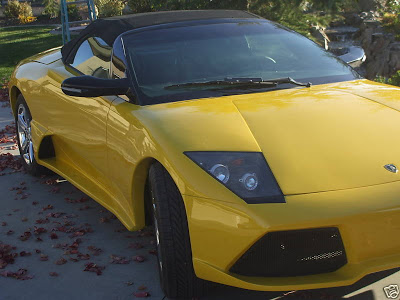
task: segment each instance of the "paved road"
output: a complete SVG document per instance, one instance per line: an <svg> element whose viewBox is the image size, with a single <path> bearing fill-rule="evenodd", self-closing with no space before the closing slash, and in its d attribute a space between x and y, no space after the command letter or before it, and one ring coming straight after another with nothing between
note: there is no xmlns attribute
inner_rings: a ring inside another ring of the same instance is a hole
<svg viewBox="0 0 400 300"><path fill-rule="evenodd" d="M18 254L13 264L9 264L1 271L15 272L22 268L28 270L14 276L22 278L29 277L24 280L0 276L0 299L58 299L136 299L133 293L150 293L149 299L163 299L164 295L159 287L156 260L153 252L154 246L150 228L140 232L128 232L114 216L67 182L56 182L59 177L55 175L43 178L34 178L22 172L9 169L1 170L5 157L0 157L0 173L4 173L0 178L0 255L8 251L3 244L17 247L9 252ZM388 299L384 296L383 287L392 284L400 284L400 271L392 270L371 275L349 287L310 291L261 293L220 286L213 288L205 300L227 299L338 299L342 298L353 299ZM0 107L0 131L13 122L9 107ZM4 143L0 144L0 153L12 153L11 159L18 159L18 153L13 143ZM8 164L14 167L18 165L17 161L11 160ZM96 272L84 271L88 263L92 264L90 270ZM101 271L102 275L97 275L96 271Z"/></svg>

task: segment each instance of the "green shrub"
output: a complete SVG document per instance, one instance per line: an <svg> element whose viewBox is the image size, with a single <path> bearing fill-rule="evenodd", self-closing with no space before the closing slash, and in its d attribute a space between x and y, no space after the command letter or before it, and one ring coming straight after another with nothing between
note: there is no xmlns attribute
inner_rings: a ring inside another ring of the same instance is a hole
<svg viewBox="0 0 400 300"><path fill-rule="evenodd" d="M382 24L386 31L393 33L395 35L396 39L400 41L400 9L399 7L399 12L395 13L385 13L382 19Z"/></svg>
<svg viewBox="0 0 400 300"><path fill-rule="evenodd" d="M73 4L74 5L67 5L68 15L68 20L70 21L74 21L81 20L82 18L80 13L80 9L77 5ZM87 11L87 8L83 6L81 7L84 7L84 10ZM72 0L68 2L72 2L75 0Z"/></svg>
<svg viewBox="0 0 400 300"><path fill-rule="evenodd" d="M129 6L135 13L164 10L197 9L231 9L248 10L271 20L278 22L303 34L308 35L312 25L317 25L328 26L330 22L342 19L344 18L339 14L344 11L351 11L357 9L357 0L293 0L289 1L277 0L128 0Z"/></svg>
<svg viewBox="0 0 400 300"><path fill-rule="evenodd" d="M107 17L118 16L122 15L123 8L125 7L125 3L123 1L119 0L95 0L95 4L98 9L98 13L100 17Z"/></svg>
<svg viewBox="0 0 400 300"><path fill-rule="evenodd" d="M44 5L44 8L43 15L49 16L47 17L51 18L55 18L59 16L60 10L60 5L59 1L55 0L43 0L42 4Z"/></svg>
<svg viewBox="0 0 400 300"><path fill-rule="evenodd" d="M20 2L15 0L16 1L8 1L7 5L6 6L4 11L4 15L8 18L18 18L20 10Z"/></svg>
<svg viewBox="0 0 400 300"><path fill-rule="evenodd" d="M129 0L127 1L128 5L133 12L138 13L154 11L153 5L153 1L151 0Z"/></svg>
<svg viewBox="0 0 400 300"><path fill-rule="evenodd" d="M32 9L31 5L27 2L20 2L16 0L9 0L5 8L4 13L7 18L17 19L20 18L25 18L32 17Z"/></svg>
<svg viewBox="0 0 400 300"><path fill-rule="evenodd" d="M380 76L375 79L375 81L382 83L391 84L391 85L400 86L400 69L398 72L391 77L389 78L387 78Z"/></svg>
<svg viewBox="0 0 400 300"><path fill-rule="evenodd" d="M128 0L127 2L129 7L136 13L165 10L184 10L207 9L238 9L245 10L247 9L248 1L246 0Z"/></svg>

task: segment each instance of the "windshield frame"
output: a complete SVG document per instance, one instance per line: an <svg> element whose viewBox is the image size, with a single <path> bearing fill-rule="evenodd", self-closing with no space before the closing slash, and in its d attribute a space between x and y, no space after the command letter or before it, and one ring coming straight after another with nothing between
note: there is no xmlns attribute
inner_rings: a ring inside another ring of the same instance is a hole
<svg viewBox="0 0 400 300"><path fill-rule="evenodd" d="M228 18L230 19L222 18L218 19L211 19L188 21L167 23L139 28L127 31L121 34L116 40L120 39L123 45L125 58L127 62L127 75L130 79L136 94L137 104L144 106L149 105L154 105L158 104L209 98L216 98L229 95L234 95L254 93L261 93L284 89L300 88L296 86L288 84L284 84L271 88L262 88L241 90L239 89L233 90L229 93L222 90L219 96L214 90L212 94L210 91L204 90L204 93L198 97L185 97L183 92L182 96L175 100L171 100L171 97L165 96L163 101L152 101L142 90L139 85L136 73L131 62L128 52L125 48L125 40L126 38L143 32L174 28L204 25L239 23L267 23L312 42L324 51L328 51L314 41L301 34L278 23L265 19L254 18L248 19ZM341 63L347 66L355 78L333 80L331 83L350 81L362 79L364 78L350 66L333 53L328 52ZM326 84L325 82L317 83L314 82L313 85Z"/></svg>

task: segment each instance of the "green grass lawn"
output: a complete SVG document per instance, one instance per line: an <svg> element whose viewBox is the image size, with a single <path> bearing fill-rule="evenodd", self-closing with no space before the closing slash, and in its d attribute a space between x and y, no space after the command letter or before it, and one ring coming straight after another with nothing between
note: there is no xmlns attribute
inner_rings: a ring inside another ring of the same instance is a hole
<svg viewBox="0 0 400 300"><path fill-rule="evenodd" d="M49 34L50 30L55 27L45 27L28 26L24 27L6 27L0 28L0 80L5 77L8 78L11 74L17 63L21 60L42 51L62 45L62 40L61 35L53 35Z"/></svg>

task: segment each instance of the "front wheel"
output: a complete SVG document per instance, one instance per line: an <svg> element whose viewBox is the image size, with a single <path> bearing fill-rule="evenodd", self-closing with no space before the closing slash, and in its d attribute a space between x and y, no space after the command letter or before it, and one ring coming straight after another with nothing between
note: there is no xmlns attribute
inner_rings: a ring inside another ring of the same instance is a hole
<svg viewBox="0 0 400 300"><path fill-rule="evenodd" d="M165 294L168 298L189 299L200 296L203 294L208 284L209 283L196 277L193 267L191 247L186 212L182 197L172 178L160 163L156 163L151 166L149 174L149 186L154 228L156 237L158 261L161 286Z"/></svg>
<svg viewBox="0 0 400 300"><path fill-rule="evenodd" d="M37 175L47 174L47 169L37 163L34 152L34 149L31 132L32 128L31 127L32 116L24 98L21 93L17 99L16 106L16 110L15 121L17 129L17 136L18 146L21 157L22 163L26 171L32 175L39 176Z"/></svg>

